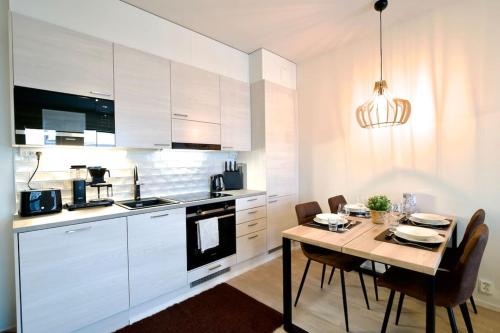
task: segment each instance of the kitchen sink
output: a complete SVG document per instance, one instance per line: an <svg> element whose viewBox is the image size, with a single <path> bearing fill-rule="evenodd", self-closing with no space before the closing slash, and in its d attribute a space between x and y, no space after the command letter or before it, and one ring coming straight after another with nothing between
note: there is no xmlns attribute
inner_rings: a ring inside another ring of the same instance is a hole
<svg viewBox="0 0 500 333"><path fill-rule="evenodd" d="M140 209L152 207L163 206L176 204L180 203L178 201L153 197L154 198L146 198L138 200L129 200L116 202L117 205L130 210Z"/></svg>

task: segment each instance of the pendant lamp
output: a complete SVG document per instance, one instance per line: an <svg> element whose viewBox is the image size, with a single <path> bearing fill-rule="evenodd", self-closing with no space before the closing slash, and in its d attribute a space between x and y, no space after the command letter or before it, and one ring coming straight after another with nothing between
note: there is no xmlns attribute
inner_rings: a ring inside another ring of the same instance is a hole
<svg viewBox="0 0 500 333"><path fill-rule="evenodd" d="M382 33L382 11L387 8L388 0L377 0L374 5L375 10L379 12L380 62L380 80L375 83L372 97L362 105L357 108L356 113L357 121L362 128L374 128L392 126L405 124L409 119L411 112L411 103L407 100L393 97L388 88L387 84L382 75L383 71Z"/></svg>

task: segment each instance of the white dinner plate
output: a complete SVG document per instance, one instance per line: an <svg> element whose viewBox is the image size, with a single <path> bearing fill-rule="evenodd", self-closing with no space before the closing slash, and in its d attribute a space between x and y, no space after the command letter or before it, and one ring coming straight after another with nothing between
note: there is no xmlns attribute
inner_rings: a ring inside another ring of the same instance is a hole
<svg viewBox="0 0 500 333"><path fill-rule="evenodd" d="M396 228L396 232L400 235L402 236L409 237L415 240L424 241L428 239L431 239L438 235L439 233L435 230L427 228L412 226L405 225L401 225Z"/></svg>
<svg viewBox="0 0 500 333"><path fill-rule="evenodd" d="M427 221L418 219L411 216L410 215L409 220L415 223L423 225L440 226L448 226L451 222L447 220L433 221Z"/></svg>
<svg viewBox="0 0 500 333"><path fill-rule="evenodd" d="M332 213L320 213L322 214L317 214L316 217L317 219L322 220L328 221L328 219L333 218L337 219L341 219L341 218L338 214Z"/></svg>
<svg viewBox="0 0 500 333"><path fill-rule="evenodd" d="M328 220L318 219L320 218L314 218L313 221L319 224L326 225L328 225ZM342 226L346 223L344 222L339 218L338 221L338 226Z"/></svg>
<svg viewBox="0 0 500 333"><path fill-rule="evenodd" d="M411 242L426 244L440 244L444 242L445 242L445 238L441 236L438 234L437 236L430 238L426 240L421 240L415 239L406 235L402 234L400 234L397 230L394 235L400 238Z"/></svg>
<svg viewBox="0 0 500 333"><path fill-rule="evenodd" d="M414 218L425 222L426 221L441 221L446 220L446 217L437 214L425 213L415 213L410 216Z"/></svg>
<svg viewBox="0 0 500 333"><path fill-rule="evenodd" d="M345 208L351 212L356 213L363 213L369 210L365 205L361 204L357 203L359 204L347 204L346 203Z"/></svg>

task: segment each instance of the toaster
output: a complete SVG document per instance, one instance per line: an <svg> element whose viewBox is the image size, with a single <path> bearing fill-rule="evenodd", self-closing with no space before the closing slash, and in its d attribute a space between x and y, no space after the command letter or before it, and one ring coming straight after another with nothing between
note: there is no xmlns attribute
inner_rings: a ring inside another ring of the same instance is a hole
<svg viewBox="0 0 500 333"><path fill-rule="evenodd" d="M20 196L19 215L24 217L44 214L57 213L62 211L61 192L59 189L45 189L43 190L37 190L21 191Z"/></svg>

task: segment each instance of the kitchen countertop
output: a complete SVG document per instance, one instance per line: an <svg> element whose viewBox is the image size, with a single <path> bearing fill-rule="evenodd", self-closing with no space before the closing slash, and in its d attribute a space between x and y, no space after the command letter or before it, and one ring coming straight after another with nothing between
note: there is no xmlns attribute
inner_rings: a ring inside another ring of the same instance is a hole
<svg viewBox="0 0 500 333"><path fill-rule="evenodd" d="M71 211L64 209L59 213L43 215L31 217L21 217L16 214L13 218L13 232L18 233L57 227L96 221L116 218L167 210L217 202L237 199L247 197L266 194L266 191L252 190L235 190L231 191L224 191L220 193L230 194L230 197L224 197L202 200L194 202L188 202L169 205L131 210L115 205L107 207L90 208Z"/></svg>

